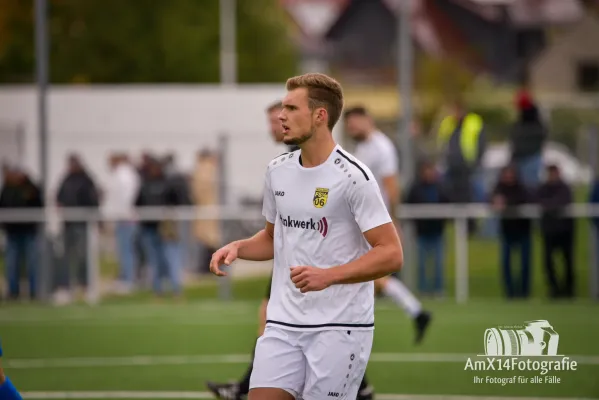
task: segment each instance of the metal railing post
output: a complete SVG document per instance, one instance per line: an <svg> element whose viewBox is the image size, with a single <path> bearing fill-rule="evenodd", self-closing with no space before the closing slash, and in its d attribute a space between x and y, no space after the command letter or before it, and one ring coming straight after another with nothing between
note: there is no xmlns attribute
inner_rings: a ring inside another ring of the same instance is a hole
<svg viewBox="0 0 599 400"><path fill-rule="evenodd" d="M86 263L88 279L88 285L86 293L86 300L88 304L93 305L97 304L100 299L100 282L99 259L99 234L96 220L87 220L86 223L87 236L86 234L87 241L86 245L87 249L86 254L87 254Z"/></svg>
<svg viewBox="0 0 599 400"><path fill-rule="evenodd" d="M40 222L38 226L38 233L40 238L39 245L38 270L35 278L38 280L37 297L39 301L46 302L50 301L53 288L53 283L55 274L54 272L58 266L55 265L55 261L51 251L50 234L48 227L49 213L49 208L44 206L44 214L43 221Z"/></svg>
<svg viewBox="0 0 599 400"><path fill-rule="evenodd" d="M458 304L463 304L467 302L469 285L468 276L468 223L467 218L460 216L455 219L455 262L456 296L456 300Z"/></svg>

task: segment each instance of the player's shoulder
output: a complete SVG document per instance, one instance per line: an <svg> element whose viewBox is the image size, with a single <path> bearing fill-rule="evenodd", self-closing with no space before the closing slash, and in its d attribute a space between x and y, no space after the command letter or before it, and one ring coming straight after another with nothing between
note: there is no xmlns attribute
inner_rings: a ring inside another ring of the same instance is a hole
<svg viewBox="0 0 599 400"><path fill-rule="evenodd" d="M373 181L374 177L370 169L362 162L352 154L340 147L337 147L334 159L333 164L338 172L347 183L348 187L352 187L361 186L363 183Z"/></svg>
<svg viewBox="0 0 599 400"><path fill-rule="evenodd" d="M276 157L270 161L267 168L268 172L272 173L272 171L279 169L284 165L290 166L293 161L298 155L299 149L298 151L286 152L280 154Z"/></svg>

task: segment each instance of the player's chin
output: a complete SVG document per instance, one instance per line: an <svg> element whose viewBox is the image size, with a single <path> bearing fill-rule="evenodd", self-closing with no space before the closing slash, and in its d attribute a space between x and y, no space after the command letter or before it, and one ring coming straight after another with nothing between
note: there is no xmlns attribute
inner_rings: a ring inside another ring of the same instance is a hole
<svg viewBox="0 0 599 400"><path fill-rule="evenodd" d="M296 144L297 139L289 135L284 135L283 138L283 142L288 145L292 145Z"/></svg>

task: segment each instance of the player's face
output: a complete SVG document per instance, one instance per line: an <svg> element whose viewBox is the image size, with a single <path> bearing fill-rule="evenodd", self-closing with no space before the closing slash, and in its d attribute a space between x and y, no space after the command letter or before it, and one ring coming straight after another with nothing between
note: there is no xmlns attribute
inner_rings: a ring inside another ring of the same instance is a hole
<svg viewBox="0 0 599 400"><path fill-rule="evenodd" d="M315 129L315 113L310 109L309 105L307 89L303 88L299 88L288 92L283 101L283 108L279 114L279 118L282 124L283 132L283 142L288 145L300 145L305 142L313 136Z"/></svg>
<svg viewBox="0 0 599 400"><path fill-rule="evenodd" d="M349 115L345 121L345 130L351 138L359 142L365 140L371 128L370 120L367 116L353 115Z"/></svg>
<svg viewBox="0 0 599 400"><path fill-rule="evenodd" d="M279 115L282 110L278 108L268 112L268 115L270 130L272 137L275 142L279 143L283 142L284 137L283 134L283 130L281 120L279 119Z"/></svg>

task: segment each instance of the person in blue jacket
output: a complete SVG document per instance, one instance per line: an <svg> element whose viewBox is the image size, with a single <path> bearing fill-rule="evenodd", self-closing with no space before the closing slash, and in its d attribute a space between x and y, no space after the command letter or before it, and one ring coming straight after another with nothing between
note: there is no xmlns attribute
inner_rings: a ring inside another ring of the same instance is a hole
<svg viewBox="0 0 599 400"><path fill-rule="evenodd" d="M5 374L0 361L0 400L22 400L21 396L10 380ZM2 348L0 343L0 359L2 356Z"/></svg>

